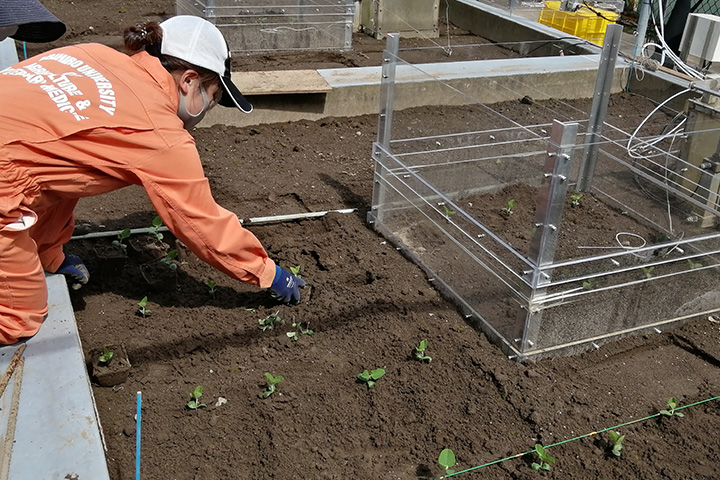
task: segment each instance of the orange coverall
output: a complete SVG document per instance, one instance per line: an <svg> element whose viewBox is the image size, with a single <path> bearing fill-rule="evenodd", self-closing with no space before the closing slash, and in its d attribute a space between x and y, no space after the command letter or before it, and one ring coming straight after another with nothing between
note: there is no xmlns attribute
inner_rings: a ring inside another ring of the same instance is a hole
<svg viewBox="0 0 720 480"><path fill-rule="evenodd" d="M43 269L55 273L64 259L62 247L71 237L74 226L73 210L79 198L104 193L132 184L143 185L156 210L171 232L204 261L237 280L268 288L274 279L275 265L255 236L243 228L234 214L217 205L213 198L192 137L185 129L177 113L179 98L175 82L157 59L144 52L129 56L108 47L96 44L82 44L49 51L0 71L0 344L10 344L36 333L47 313L47 293Z"/></svg>

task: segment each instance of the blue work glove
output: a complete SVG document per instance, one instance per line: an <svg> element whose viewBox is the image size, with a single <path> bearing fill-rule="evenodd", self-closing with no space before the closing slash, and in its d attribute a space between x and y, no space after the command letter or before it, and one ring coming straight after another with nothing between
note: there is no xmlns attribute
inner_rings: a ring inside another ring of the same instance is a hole
<svg viewBox="0 0 720 480"><path fill-rule="evenodd" d="M88 270L83 261L78 256L70 254L66 254L64 260L56 272L70 277L77 282L73 287L75 289L80 288L81 284L85 284L89 281L90 275Z"/></svg>
<svg viewBox="0 0 720 480"><path fill-rule="evenodd" d="M284 303L299 303L300 299L300 293L299 288L305 287L305 281L276 265L276 273L272 284L269 289L272 297L275 299Z"/></svg>

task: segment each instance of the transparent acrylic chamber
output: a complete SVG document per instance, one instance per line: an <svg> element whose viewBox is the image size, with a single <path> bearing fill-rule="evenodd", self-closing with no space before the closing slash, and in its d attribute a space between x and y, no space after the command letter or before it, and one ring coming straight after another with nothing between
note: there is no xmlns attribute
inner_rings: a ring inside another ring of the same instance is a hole
<svg viewBox="0 0 720 480"><path fill-rule="evenodd" d="M354 12L354 0L265 0L260 4L245 0L176 0L176 14L200 16L215 24L223 33L233 54L271 51L320 50L351 50Z"/></svg>
<svg viewBox="0 0 720 480"><path fill-rule="evenodd" d="M641 137L604 123L601 135L588 135L588 112L572 111L573 120L531 126L489 106L473 102L458 85L441 82L426 90L445 91L441 104L467 104L468 132L448 132L435 125L417 125L411 120L412 113L392 108L412 87L401 79L422 76L424 65L408 65L390 48L392 38L385 53L378 141L374 145L375 181L369 222L423 268L437 288L455 300L464 314L512 357L522 360L579 352L618 336L661 329L672 323L720 312L720 234L717 227L702 227L693 215L718 219L718 204L688 193L678 173L693 167L679 157L679 138ZM642 234L619 231L613 242L598 238L596 245L575 245L573 229L562 223L573 195L588 195L637 225ZM534 208L534 220L527 223L527 244L520 246L499 227L492 228L477 211L500 210L508 205L487 203L488 196L519 185L535 193L533 205L515 205L516 209ZM508 79L499 89L513 89L518 97L562 98L562 82L555 92L538 92L521 80ZM591 186L579 193L577 179L590 148L597 152ZM492 118L493 130L472 131L473 116ZM528 100L528 109L539 108ZM569 111L560 104L558 111Z"/></svg>

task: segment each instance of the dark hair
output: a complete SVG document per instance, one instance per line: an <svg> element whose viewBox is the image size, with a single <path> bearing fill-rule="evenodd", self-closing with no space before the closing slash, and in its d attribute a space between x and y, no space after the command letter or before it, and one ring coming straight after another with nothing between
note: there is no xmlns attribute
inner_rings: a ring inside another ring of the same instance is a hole
<svg viewBox="0 0 720 480"><path fill-rule="evenodd" d="M171 73L191 69L197 71L202 85L204 86L210 84L219 83L219 79L218 74L202 67L197 66L173 56L161 54L161 46L163 33L161 28L157 22L147 22L141 25L128 26L124 30L124 42L126 51L131 55L144 50L151 55L157 57L165 69Z"/></svg>

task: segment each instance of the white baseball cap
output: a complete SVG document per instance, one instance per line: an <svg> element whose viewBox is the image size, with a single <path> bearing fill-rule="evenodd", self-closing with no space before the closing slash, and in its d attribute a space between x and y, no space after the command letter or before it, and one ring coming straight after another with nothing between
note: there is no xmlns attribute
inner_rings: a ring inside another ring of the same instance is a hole
<svg viewBox="0 0 720 480"><path fill-rule="evenodd" d="M223 91L219 104L226 107L235 107L246 113L250 113L254 108L231 81L231 59L230 51L222 34L216 26L201 17L186 15L180 15L168 19L159 24L163 32L161 50L162 54L176 57L198 67L202 67L218 74L222 85Z"/></svg>

